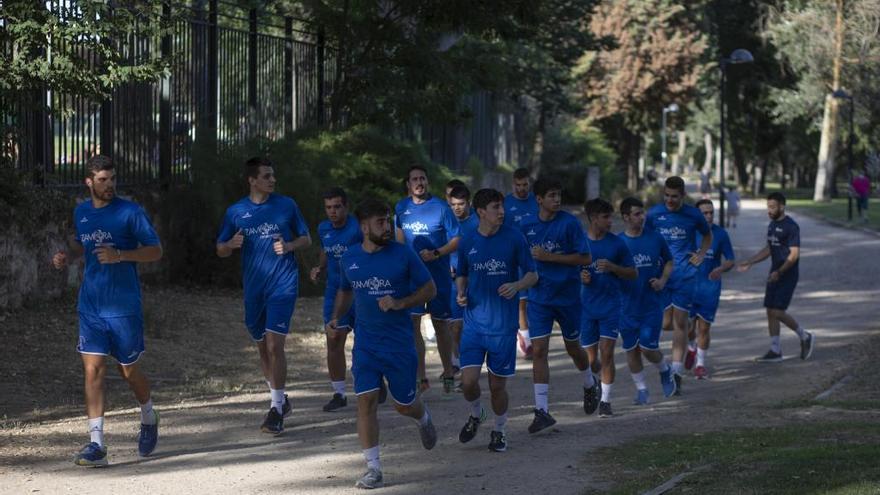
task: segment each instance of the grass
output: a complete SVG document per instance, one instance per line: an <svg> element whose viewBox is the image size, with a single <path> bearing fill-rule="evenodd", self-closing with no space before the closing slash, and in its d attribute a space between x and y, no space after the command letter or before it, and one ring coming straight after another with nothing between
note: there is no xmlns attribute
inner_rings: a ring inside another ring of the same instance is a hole
<svg viewBox="0 0 880 495"><path fill-rule="evenodd" d="M869 212L874 214L869 216L870 220L866 223L862 223L858 216L857 207L853 199L853 218L852 222L847 221L848 203L847 198L836 198L829 202L824 202L818 203L808 199L791 199L787 200L787 206L796 212L801 211L809 215L816 216L839 223L880 230L880 201L872 198L871 204L869 204Z"/></svg>
<svg viewBox="0 0 880 495"><path fill-rule="evenodd" d="M600 457L604 465L597 468L607 480L619 480L610 493L641 493L663 483L678 474L699 469L698 473L687 476L671 493L714 493L809 494L830 493L851 495L880 493L880 423L841 421L834 422L824 421L802 424L792 423L783 427L764 428L685 435L664 435L605 450ZM588 489L584 493L599 493Z"/></svg>

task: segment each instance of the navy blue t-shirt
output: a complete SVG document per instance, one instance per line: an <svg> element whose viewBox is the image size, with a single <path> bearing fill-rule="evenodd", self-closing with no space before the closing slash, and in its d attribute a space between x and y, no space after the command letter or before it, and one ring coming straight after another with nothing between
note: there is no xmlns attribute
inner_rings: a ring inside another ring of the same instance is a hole
<svg viewBox="0 0 880 495"><path fill-rule="evenodd" d="M771 221L768 226L767 235L767 240L770 251L771 259L771 263L770 272L778 270L784 263L790 253L790 247L800 247L800 237L798 224L789 216L785 216L781 221ZM798 275L799 258L783 275L787 277Z"/></svg>

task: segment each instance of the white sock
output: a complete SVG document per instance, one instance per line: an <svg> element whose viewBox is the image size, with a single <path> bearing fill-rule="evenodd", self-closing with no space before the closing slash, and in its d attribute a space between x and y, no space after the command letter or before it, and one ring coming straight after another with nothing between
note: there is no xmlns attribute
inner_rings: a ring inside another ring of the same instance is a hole
<svg viewBox="0 0 880 495"><path fill-rule="evenodd" d="M460 358L455 356L453 356L451 360L452 362L452 366L460 369Z"/></svg>
<svg viewBox="0 0 880 495"><path fill-rule="evenodd" d="M102 448L104 444L103 439L103 424L104 420L103 415L102 417L92 418L88 418L88 426L90 437L90 441L96 443Z"/></svg>
<svg viewBox="0 0 880 495"><path fill-rule="evenodd" d="M698 348L696 352L696 365L699 366L705 366L705 360L707 353L708 349L706 349Z"/></svg>
<svg viewBox="0 0 880 495"><path fill-rule="evenodd" d="M660 372L664 372L669 371L670 367L666 359L661 359L661 361L657 363L652 363Z"/></svg>
<svg viewBox="0 0 880 495"><path fill-rule="evenodd" d="M545 412L549 412L548 405L548 400L549 384L534 383L535 407Z"/></svg>
<svg viewBox="0 0 880 495"><path fill-rule="evenodd" d="M695 340L689 340L688 345L688 349L691 351L695 351L697 347L696 342Z"/></svg>
<svg viewBox="0 0 880 495"><path fill-rule="evenodd" d="M280 389L270 389L271 403L271 407L276 409L278 413L282 413L283 408L284 396L284 388Z"/></svg>
<svg viewBox="0 0 880 495"><path fill-rule="evenodd" d="M418 422L420 426L426 426L431 421L431 417L427 407L425 407L423 416L419 419L416 421Z"/></svg>
<svg viewBox="0 0 880 495"><path fill-rule="evenodd" d="M603 382L601 388L602 392L601 395L601 402L610 403L610 398L613 384L607 384Z"/></svg>
<svg viewBox="0 0 880 495"><path fill-rule="evenodd" d="M632 378L638 390L643 390L648 389L645 380L644 371L636 373L631 373Z"/></svg>
<svg viewBox="0 0 880 495"><path fill-rule="evenodd" d="M496 431L504 433L505 431L506 424L508 417L506 412L503 414L495 416L495 422L494 431Z"/></svg>
<svg viewBox="0 0 880 495"><path fill-rule="evenodd" d="M267 379L266 381L267 386L271 392L272 388L271 384Z"/></svg>
<svg viewBox="0 0 880 495"><path fill-rule="evenodd" d="M470 408L471 406L470 416L475 418L480 419L482 415L482 407L479 398L473 401L470 401Z"/></svg>
<svg viewBox="0 0 880 495"><path fill-rule="evenodd" d="M153 409L153 403L151 398L144 404L140 404L141 414L141 423L145 425L152 425L156 423L156 415Z"/></svg>
<svg viewBox="0 0 880 495"><path fill-rule="evenodd" d="M346 384L345 379L341 381L331 381L331 385L335 393L339 394L345 398L346 393L345 392Z"/></svg>
<svg viewBox="0 0 880 495"><path fill-rule="evenodd" d="M367 464L368 469L373 469L381 471L380 457L379 450L379 445L374 446L374 447L363 450L363 454Z"/></svg>
<svg viewBox="0 0 880 495"><path fill-rule="evenodd" d="M771 336L771 350L777 354L781 354L780 337L778 336Z"/></svg>
<svg viewBox="0 0 880 495"><path fill-rule="evenodd" d="M680 374L683 369L683 363L680 361L674 361L671 366L673 374Z"/></svg>
<svg viewBox="0 0 880 495"><path fill-rule="evenodd" d="M806 330L799 326L795 331L795 332L801 340L807 340L809 334Z"/></svg>
<svg viewBox="0 0 880 495"><path fill-rule="evenodd" d="M582 371L584 387L586 388L590 388L594 386L595 382L591 369L588 367L587 369Z"/></svg>
<svg viewBox="0 0 880 495"><path fill-rule="evenodd" d="M527 341L531 340L530 339L529 329L525 328L527 329L519 329L518 331L521 336Z"/></svg>

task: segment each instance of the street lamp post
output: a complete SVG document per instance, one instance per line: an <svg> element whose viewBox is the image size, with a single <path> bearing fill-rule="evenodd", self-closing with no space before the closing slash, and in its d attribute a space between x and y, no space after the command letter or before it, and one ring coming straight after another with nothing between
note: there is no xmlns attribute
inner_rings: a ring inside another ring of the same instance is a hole
<svg viewBox="0 0 880 495"><path fill-rule="evenodd" d="M662 149L661 155L662 167L663 173L667 172L667 162L666 137L667 113L673 113L677 112L679 108L676 103L671 103L671 104L663 108L662 115L661 137Z"/></svg>
<svg viewBox="0 0 880 495"><path fill-rule="evenodd" d="M737 64L750 63L754 60L752 55L748 50L742 49L736 49L731 53L730 57L721 59L720 64L721 73L720 92L720 154L720 165L719 198L720 205L719 210L719 224L725 228L725 201L726 197L725 184L725 163L724 159L725 145L725 133L726 125L725 120L726 106L725 102L726 98L726 76L727 66Z"/></svg>
<svg viewBox="0 0 880 495"><path fill-rule="evenodd" d="M854 97L842 89L837 89L832 94L833 98L845 99L849 101L849 128L848 151L848 187L852 187L853 173L853 150L854 128ZM851 191L848 195L848 206L847 215L848 221L852 221L853 217L853 199Z"/></svg>

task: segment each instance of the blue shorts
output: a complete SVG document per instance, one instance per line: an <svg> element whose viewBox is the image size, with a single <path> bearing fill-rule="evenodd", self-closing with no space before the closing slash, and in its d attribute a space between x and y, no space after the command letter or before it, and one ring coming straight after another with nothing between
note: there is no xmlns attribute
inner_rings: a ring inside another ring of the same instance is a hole
<svg viewBox="0 0 880 495"><path fill-rule="evenodd" d="M695 276L680 280L673 286L667 287L668 299L666 309L673 307L683 311L690 312L693 305L696 282Z"/></svg>
<svg viewBox="0 0 880 495"><path fill-rule="evenodd" d="M798 281L798 274L796 273L792 276L781 277L776 283L767 283L764 301L764 307L774 309L786 310L789 306Z"/></svg>
<svg viewBox="0 0 880 495"><path fill-rule="evenodd" d="M426 304L424 308L416 307L411 310L411 315L419 315L430 314L432 319L445 320L451 319L452 315L451 299L452 295L452 289L451 278L447 273L444 277L436 276L432 277L436 287L436 294L434 298Z"/></svg>
<svg viewBox="0 0 880 495"><path fill-rule="evenodd" d="M581 347L589 347L598 344L600 338L604 338L614 340L618 338L620 321L619 312L615 311L609 316L597 319L593 318L588 319L582 316L580 339Z"/></svg>
<svg viewBox="0 0 880 495"><path fill-rule="evenodd" d="M662 330L663 311L644 314L636 317L630 316L625 316L621 318L620 334L622 338L623 349L626 351L632 350L637 346L647 350L658 350L660 337Z"/></svg>
<svg viewBox="0 0 880 495"><path fill-rule="evenodd" d="M713 323L720 301L720 289L716 290L709 290L698 288L695 293L693 304L689 313L690 318L700 318L709 323Z"/></svg>
<svg viewBox="0 0 880 495"><path fill-rule="evenodd" d="M122 365L130 365L135 363L144 351L143 319L141 314L127 316L104 318L94 315L79 313L79 339L77 350L82 354L112 356Z"/></svg>
<svg viewBox="0 0 880 495"><path fill-rule="evenodd" d="M459 321L463 319L464 310L465 308L461 306L457 303L457 297L458 293L457 289L457 285L453 282L451 289L450 306L451 310L450 315L450 320Z"/></svg>
<svg viewBox="0 0 880 495"><path fill-rule="evenodd" d="M325 326L329 322L333 312L337 290L329 287L325 290L323 304L323 319ZM343 316L338 319L337 328L340 331L348 331L353 329L355 320L355 307L353 303L348 311Z"/></svg>
<svg viewBox="0 0 880 495"><path fill-rule="evenodd" d="M512 377L515 373L517 342L517 335L514 329L506 335L483 335L464 327L462 332L459 352L460 356L460 365L462 369L470 367L481 367L485 361L489 372L500 377Z"/></svg>
<svg viewBox="0 0 880 495"><path fill-rule="evenodd" d="M533 339L549 336L551 333L554 320L558 322L561 328L563 339L570 341L575 341L579 339L580 333L581 307L580 302L567 306L552 306L530 301L527 307L527 316L529 327L530 338Z"/></svg>
<svg viewBox="0 0 880 495"><path fill-rule="evenodd" d="M267 331L278 334L287 335L295 306L296 296L285 299L277 299L266 301L245 301L245 324L253 340L259 342L263 340Z"/></svg>
<svg viewBox="0 0 880 495"><path fill-rule="evenodd" d="M379 390L383 377L387 379L389 392L393 400L401 405L408 405L413 403L417 396L417 380L418 358L414 347L411 351L395 352L382 352L355 348L352 352L352 374L354 382L354 390L357 395L373 392Z"/></svg>

